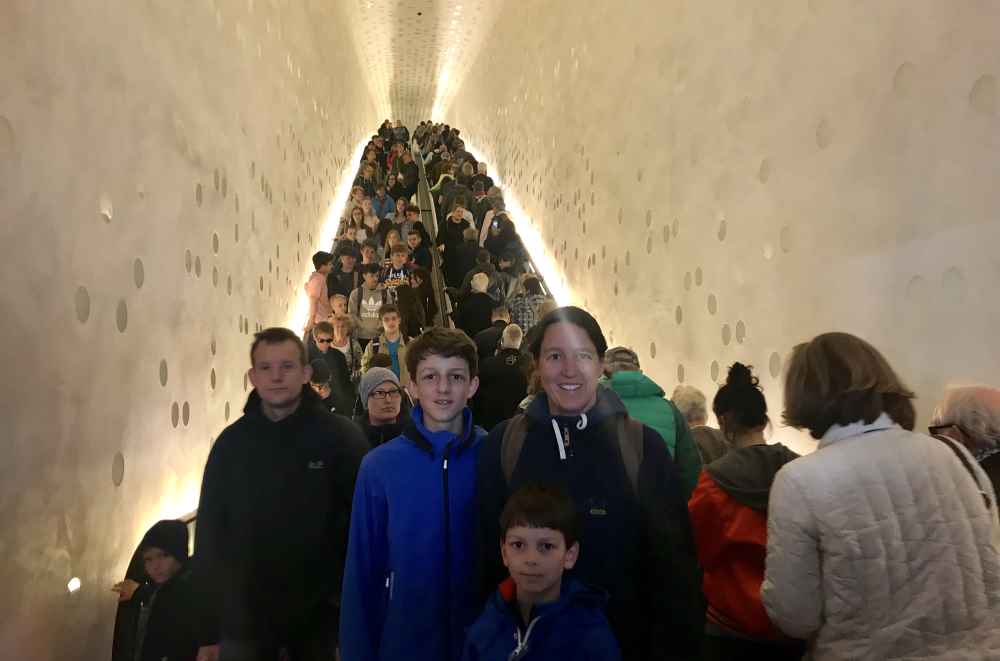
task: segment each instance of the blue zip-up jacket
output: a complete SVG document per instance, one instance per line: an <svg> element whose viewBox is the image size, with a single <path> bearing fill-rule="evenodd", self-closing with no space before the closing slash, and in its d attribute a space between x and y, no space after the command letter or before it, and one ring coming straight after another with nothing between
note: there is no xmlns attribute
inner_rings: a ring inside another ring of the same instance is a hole
<svg viewBox="0 0 1000 661"><path fill-rule="evenodd" d="M473 425L470 409L463 411L463 433L460 437L448 432L430 432L424 427L422 409L418 404L411 412L411 419L400 436L368 453L361 464L355 489L341 607L340 645L343 661L458 661L466 629L479 613L475 582L476 560L476 469L479 446L486 433Z"/></svg>
<svg viewBox="0 0 1000 661"><path fill-rule="evenodd" d="M607 598L607 594L564 576L559 601L534 607L526 627L521 621L516 598L516 587L512 579L507 579L489 601L483 613L470 629L466 640L463 661L550 661L563 659L578 661L621 661L621 655L618 644L603 611Z"/></svg>

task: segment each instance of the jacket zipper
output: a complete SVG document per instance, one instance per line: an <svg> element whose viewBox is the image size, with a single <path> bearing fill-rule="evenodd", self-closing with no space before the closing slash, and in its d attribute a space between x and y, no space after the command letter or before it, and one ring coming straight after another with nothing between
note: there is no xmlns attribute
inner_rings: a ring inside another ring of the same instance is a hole
<svg viewBox="0 0 1000 661"><path fill-rule="evenodd" d="M445 615L446 623L446 642L449 660L451 657L452 628L451 605L450 554L450 509L448 465L450 452L450 446L446 446L444 450L442 474L444 505L444 583L446 587Z"/></svg>

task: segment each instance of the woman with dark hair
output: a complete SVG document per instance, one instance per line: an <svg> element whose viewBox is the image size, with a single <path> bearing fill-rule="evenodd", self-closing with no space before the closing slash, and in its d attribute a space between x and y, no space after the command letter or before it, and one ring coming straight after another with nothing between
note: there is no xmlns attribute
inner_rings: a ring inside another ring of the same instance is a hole
<svg viewBox="0 0 1000 661"><path fill-rule="evenodd" d="M775 476L780 468L799 456L781 444L767 445L763 434L769 422L766 401L756 378L749 367L737 362L730 369L726 384L720 388L713 402L714 412L732 449L721 458L705 467L688 504L700 562L704 572L703 589L708 604L705 627L704 661L758 658L776 661L797 661L804 653L803 643L787 638L769 621L759 595L765 567L768 497Z"/></svg>
<svg viewBox="0 0 1000 661"><path fill-rule="evenodd" d="M415 292L416 297L423 307L425 314L425 321L428 327L433 325L435 317L438 311L433 291L430 273L426 270L422 268L417 268L412 271L410 276L411 286Z"/></svg>
<svg viewBox="0 0 1000 661"><path fill-rule="evenodd" d="M992 492L986 476L965 450L914 432L913 394L900 380L883 356L867 342L846 333L826 333L793 349L785 382L785 422L820 439L817 451L788 464L777 474L770 494L766 570L761 596L770 619L787 635L808 640L812 660L918 658L939 660L1000 658L1000 551L996 505L984 502L983 492Z"/></svg>
<svg viewBox="0 0 1000 661"><path fill-rule="evenodd" d="M494 216L491 222L488 235L483 245L490 253L494 262L498 262L501 256L506 252L519 252L519 240L513 223L505 211Z"/></svg>
<svg viewBox="0 0 1000 661"><path fill-rule="evenodd" d="M629 417L623 403L609 390L598 386L607 344L600 326L588 312L574 306L553 310L540 321L530 349L536 363L542 388L525 412L495 426L481 450L478 485L483 576L481 586L483 600L505 576L499 553L499 516L510 493L529 483L553 483L568 491L581 515L583 549L574 571L577 578L609 592L607 614L626 660L699 658L704 617L696 555L679 474L660 435Z"/></svg>

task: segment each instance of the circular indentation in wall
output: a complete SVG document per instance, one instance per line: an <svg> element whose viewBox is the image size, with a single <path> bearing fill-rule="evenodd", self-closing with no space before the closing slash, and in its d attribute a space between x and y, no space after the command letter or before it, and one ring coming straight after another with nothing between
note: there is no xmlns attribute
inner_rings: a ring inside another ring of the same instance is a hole
<svg viewBox="0 0 1000 661"><path fill-rule="evenodd" d="M651 359L656 357L656 346L655 342L651 342L650 344L650 348L649 350Z"/></svg>
<svg viewBox="0 0 1000 661"><path fill-rule="evenodd" d="M116 310L116 325L119 332L124 333L128 324L128 314L127 305L124 300L119 300Z"/></svg>
<svg viewBox="0 0 1000 661"><path fill-rule="evenodd" d="M718 306L717 299L714 294L710 294L707 299L707 308L709 313L713 315L716 314Z"/></svg>
<svg viewBox="0 0 1000 661"><path fill-rule="evenodd" d="M677 379L678 383L683 383L685 379L685 369L683 364L678 364L677 371Z"/></svg>
<svg viewBox="0 0 1000 661"><path fill-rule="evenodd" d="M791 252L793 239L792 238L792 231L790 226L786 225L781 228L779 235L779 244L783 252L787 253Z"/></svg>
<svg viewBox="0 0 1000 661"><path fill-rule="evenodd" d="M280 244L276 244L276 258L279 259L280 259Z"/></svg>
<svg viewBox="0 0 1000 661"><path fill-rule="evenodd" d="M982 114L991 115L995 114L997 105L997 85L996 78L991 74L986 74L978 78L973 85L969 95L969 103L974 110Z"/></svg>
<svg viewBox="0 0 1000 661"><path fill-rule="evenodd" d="M831 144L833 135L832 128L828 120L824 118L817 125L815 133L815 138L817 146L821 149L825 149Z"/></svg>
<svg viewBox="0 0 1000 661"><path fill-rule="evenodd" d="M89 319L91 308L91 301L89 293L86 287L80 285L75 293L74 300L74 304L77 318L80 323L85 323Z"/></svg>
<svg viewBox="0 0 1000 661"><path fill-rule="evenodd" d="M642 168L637 169L637 182L640 183L642 182L644 173Z"/></svg>
<svg viewBox="0 0 1000 661"><path fill-rule="evenodd" d="M686 272L684 278L684 282L683 280L685 290L690 291L692 284L692 276L691 272Z"/></svg>
<svg viewBox="0 0 1000 661"><path fill-rule="evenodd" d="M161 386L165 387L168 381L168 365L166 359L161 359L159 366L159 381Z"/></svg>
<svg viewBox="0 0 1000 661"><path fill-rule="evenodd" d="M210 386L213 391L216 387L217 378L215 369L213 367L210 372Z"/></svg>
<svg viewBox="0 0 1000 661"><path fill-rule="evenodd" d="M145 276L143 263L140 258L135 258L133 266L133 275L134 283L137 289L141 289L144 283Z"/></svg>
<svg viewBox="0 0 1000 661"><path fill-rule="evenodd" d="M942 275L942 286L944 290L945 297L952 302L963 302L966 297L966 281L963 272L957 267L951 267Z"/></svg>
<svg viewBox="0 0 1000 661"><path fill-rule="evenodd" d="M771 164L768 158L763 158L760 164L757 175L758 180L762 183L767 183L771 175Z"/></svg>
<svg viewBox="0 0 1000 661"><path fill-rule="evenodd" d="M626 251L625 258L625 265L628 266L630 265L630 251Z"/></svg>
<svg viewBox="0 0 1000 661"><path fill-rule="evenodd" d="M171 406L171 425L175 428L179 425L180 411L179 405L177 402L173 402Z"/></svg>
<svg viewBox="0 0 1000 661"><path fill-rule="evenodd" d="M913 85L915 68L913 64L909 62L903 62L897 69L894 75L893 82L893 89L896 94L902 96L906 96L912 89Z"/></svg>
<svg viewBox="0 0 1000 661"><path fill-rule="evenodd" d="M212 273L212 280L213 286L217 286L218 285L219 275L217 267L213 266Z"/></svg>
<svg viewBox="0 0 1000 661"><path fill-rule="evenodd" d="M114 486L117 487L121 485L123 481L125 468L125 463L123 454L120 452L116 452L113 458L112 465L112 481Z"/></svg>
<svg viewBox="0 0 1000 661"><path fill-rule="evenodd" d="M234 209L236 213L239 213L240 209L240 201L239 196L238 194L234 194Z"/></svg>
<svg viewBox="0 0 1000 661"><path fill-rule="evenodd" d="M193 264L193 258L190 250L186 250L185 255L185 268L187 273L191 273Z"/></svg>
<svg viewBox="0 0 1000 661"><path fill-rule="evenodd" d="M736 325L735 332L735 336L737 343L741 344L746 340L747 330L745 322L741 320L739 320Z"/></svg>
<svg viewBox="0 0 1000 661"><path fill-rule="evenodd" d="M188 426L190 419L190 407L189 403L185 401L182 407L182 421L184 426Z"/></svg>
<svg viewBox="0 0 1000 661"><path fill-rule="evenodd" d="M243 389L245 392L248 390L249 384L248 377L248 373L244 371L243 378Z"/></svg>
<svg viewBox="0 0 1000 661"><path fill-rule="evenodd" d="M227 276L227 295L232 295L233 286L232 282L232 278L231 276Z"/></svg>
<svg viewBox="0 0 1000 661"><path fill-rule="evenodd" d="M732 333L731 328L729 324L724 324L721 330L722 342L724 346L728 346L730 344L732 337Z"/></svg>
<svg viewBox="0 0 1000 661"><path fill-rule="evenodd" d="M618 213L618 223L620 226L623 222L623 208L619 208Z"/></svg>
<svg viewBox="0 0 1000 661"><path fill-rule="evenodd" d="M99 199L99 213L105 222L110 223L113 218L113 204L111 198L107 193L103 193Z"/></svg>
<svg viewBox="0 0 1000 661"><path fill-rule="evenodd" d="M682 307L678 305L675 309L675 320L677 324L681 324L683 321L683 311Z"/></svg>
<svg viewBox="0 0 1000 661"><path fill-rule="evenodd" d="M601 260L606 259L606 245L602 245L601 250Z"/></svg>
<svg viewBox="0 0 1000 661"><path fill-rule="evenodd" d="M652 237L647 237L646 250L648 254L652 254L653 245L653 241Z"/></svg>
<svg viewBox="0 0 1000 661"><path fill-rule="evenodd" d="M674 219L673 223L672 224L672 234L674 238L678 238L677 237L679 233L679 219Z"/></svg>
<svg viewBox="0 0 1000 661"><path fill-rule="evenodd" d="M647 209L646 214L646 226L647 228L651 227L652 221L652 211Z"/></svg>
<svg viewBox="0 0 1000 661"><path fill-rule="evenodd" d="M260 276L259 283L259 288L261 292L263 291L264 287L264 280L262 276Z"/></svg>
<svg viewBox="0 0 1000 661"><path fill-rule="evenodd" d="M712 381L718 381L720 372L720 366L718 361L713 360L710 367L710 375Z"/></svg>
<svg viewBox="0 0 1000 661"><path fill-rule="evenodd" d="M220 242L219 237L217 233L213 233L211 243L212 241L212 248L213 254L218 255L220 246Z"/></svg>
<svg viewBox="0 0 1000 661"><path fill-rule="evenodd" d="M217 351L217 345L214 336L211 340L210 345L210 350L212 355L215 356Z"/></svg>
<svg viewBox="0 0 1000 661"><path fill-rule="evenodd" d="M221 187L221 191L223 198L227 197L228 189L228 180L225 174L223 174L222 182Z"/></svg>
<svg viewBox="0 0 1000 661"><path fill-rule="evenodd" d="M703 271L701 267L697 267L695 271L694 277L696 286L701 286L703 283Z"/></svg>
<svg viewBox="0 0 1000 661"><path fill-rule="evenodd" d="M619 292L619 286L617 281L615 281L613 285L613 292L615 296L618 296Z"/></svg>
<svg viewBox="0 0 1000 661"><path fill-rule="evenodd" d="M203 201L203 192L201 183L197 183L195 189L195 196L196 204L200 207Z"/></svg>
<svg viewBox="0 0 1000 661"><path fill-rule="evenodd" d="M774 256L774 246L769 242L765 243L762 249L763 258L766 260L771 260Z"/></svg>
<svg viewBox="0 0 1000 661"><path fill-rule="evenodd" d="M194 272L196 277L200 277L202 268L201 267L201 262L200 257L195 257L194 266Z"/></svg>
<svg viewBox="0 0 1000 661"><path fill-rule="evenodd" d="M230 404L227 400L225 403L224 410L224 419L227 423L228 422L230 418Z"/></svg>
<svg viewBox="0 0 1000 661"><path fill-rule="evenodd" d="M773 378L777 378L780 374L782 366L782 360L780 355L776 352L772 352L769 359L769 372Z"/></svg>
<svg viewBox="0 0 1000 661"><path fill-rule="evenodd" d="M717 233L718 239L720 242L725 240L727 233L727 220L722 220L719 225Z"/></svg>

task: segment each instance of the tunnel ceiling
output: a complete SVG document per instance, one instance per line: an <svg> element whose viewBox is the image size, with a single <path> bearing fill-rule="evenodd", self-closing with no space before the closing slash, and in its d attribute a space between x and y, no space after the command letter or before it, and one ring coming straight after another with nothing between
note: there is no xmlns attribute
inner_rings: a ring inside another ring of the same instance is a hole
<svg viewBox="0 0 1000 661"><path fill-rule="evenodd" d="M359 59L367 69L370 92L381 114L411 124L434 115L440 116L483 46L489 43L488 36L503 2L499 0L353 0L350 6L350 17Z"/></svg>

